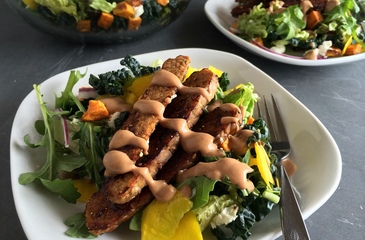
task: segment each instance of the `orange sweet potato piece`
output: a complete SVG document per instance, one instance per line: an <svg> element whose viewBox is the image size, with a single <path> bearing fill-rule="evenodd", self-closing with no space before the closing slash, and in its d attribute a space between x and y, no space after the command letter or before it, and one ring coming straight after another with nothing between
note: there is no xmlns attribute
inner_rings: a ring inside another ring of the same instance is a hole
<svg viewBox="0 0 365 240"><path fill-rule="evenodd" d="M114 16L112 14L108 13L102 12L97 22L97 25L102 28L106 29L106 30L110 28L114 20Z"/></svg>
<svg viewBox="0 0 365 240"><path fill-rule="evenodd" d="M166 6L169 2L169 0L156 0L156 2L163 6Z"/></svg>
<svg viewBox="0 0 365 240"><path fill-rule="evenodd" d="M117 4L117 5L113 10L113 14L120 17L128 19L134 17L135 13L134 9L132 5L126 2L121 2Z"/></svg>
<svg viewBox="0 0 365 240"><path fill-rule="evenodd" d="M141 25L142 19L141 17L137 17L135 18L129 18L128 25L128 30L138 30L139 26Z"/></svg>
<svg viewBox="0 0 365 240"><path fill-rule="evenodd" d="M321 13L321 12L313 10L311 12L310 10L307 14L306 29L310 30L314 28L316 25L322 21L323 21L323 17Z"/></svg>
<svg viewBox="0 0 365 240"><path fill-rule="evenodd" d="M354 43L356 44L352 44L348 46L344 54L344 55L348 56L350 55L354 55L360 53L362 49L362 46L358 43Z"/></svg>
<svg viewBox="0 0 365 240"><path fill-rule="evenodd" d="M87 110L83 115L82 117L82 121L88 122L101 120L109 117L109 113L104 103L98 100L90 100L89 103Z"/></svg>
<svg viewBox="0 0 365 240"><path fill-rule="evenodd" d="M78 31L83 32L89 32L91 29L91 21L89 20L81 20L77 22L77 26L76 27Z"/></svg>

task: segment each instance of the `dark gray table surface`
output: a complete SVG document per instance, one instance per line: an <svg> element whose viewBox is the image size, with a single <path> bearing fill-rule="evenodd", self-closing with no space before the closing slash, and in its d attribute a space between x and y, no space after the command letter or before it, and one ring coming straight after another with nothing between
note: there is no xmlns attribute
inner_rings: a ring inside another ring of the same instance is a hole
<svg viewBox="0 0 365 240"><path fill-rule="evenodd" d="M135 55L147 52L186 47L217 49L237 54L255 65L277 81L303 103L322 121L334 138L340 149L343 161L343 170L341 182L333 196L317 211L306 220L312 239L365 239L365 233L365 118L365 60L342 65L319 67L305 67L288 65L271 61L249 53L230 42L207 19L204 12L205 0L193 0L182 17L171 25L149 38L122 44L98 45L85 45L68 43L36 31L10 10L3 0L0 4L0 93L0 132L1 136L0 153L0 239L26 239L15 208L11 190L9 146L12 123L17 109L22 100L32 89L32 83L39 83L56 74L74 68L97 62L123 57L127 54Z"/></svg>

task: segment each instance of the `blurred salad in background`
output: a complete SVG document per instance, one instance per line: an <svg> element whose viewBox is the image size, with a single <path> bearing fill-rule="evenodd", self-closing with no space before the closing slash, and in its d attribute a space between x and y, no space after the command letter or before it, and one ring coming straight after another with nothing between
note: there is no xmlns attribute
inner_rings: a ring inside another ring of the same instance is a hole
<svg viewBox="0 0 365 240"><path fill-rule="evenodd" d="M21 0L21 4L26 8L35 13L40 15L53 23L61 26L73 28L80 32L92 32L128 30L137 30L141 27L152 22L163 21L159 24L165 25L164 21L165 17L183 10L186 6L187 1L173 0L118 0L114 1L104 0ZM170 21L168 16L165 21Z"/></svg>
<svg viewBox="0 0 365 240"><path fill-rule="evenodd" d="M300 56L310 60L322 59L359 54L365 52L365 34L360 23L364 17L364 10L365 2L352 0L307 0L301 1L297 0L283 1L276 0L272 1L238 0L238 5L233 8L230 14L237 19L230 28L231 32L254 44L267 50L280 54L286 54Z"/></svg>

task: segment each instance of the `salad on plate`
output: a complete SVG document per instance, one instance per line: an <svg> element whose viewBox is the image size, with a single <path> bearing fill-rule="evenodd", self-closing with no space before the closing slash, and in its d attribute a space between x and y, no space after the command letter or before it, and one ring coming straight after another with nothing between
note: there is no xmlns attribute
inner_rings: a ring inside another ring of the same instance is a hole
<svg viewBox="0 0 365 240"><path fill-rule="evenodd" d="M169 21L168 16L173 12L181 12L185 7L177 0L121 0L117 1L99 0L86 1L72 0L65 1L59 0L15 0L20 2L22 6L32 12L57 25L65 27L86 33L91 32L96 33L100 32L135 31L141 27L153 22L158 22L163 26Z"/></svg>
<svg viewBox="0 0 365 240"><path fill-rule="evenodd" d="M364 18L364 2L353 0L320 0L286 1L275 0L260 1L250 0L252 1L239 0L237 4L232 9L231 13L235 20L230 29L232 33L250 42L259 47L271 52L288 56L313 60L322 59L335 58L343 56L351 56L365 52L365 33L361 22Z"/></svg>
<svg viewBox="0 0 365 240"><path fill-rule="evenodd" d="M229 74L210 65L200 70L190 66L191 58L180 55L163 61L157 59L149 66L142 66L133 56L127 56L120 61L121 68L89 77L89 86L73 89L78 81L87 74L78 70L71 71L66 85L62 93L56 93L54 108L49 108L44 100L41 85L33 85L43 117L33 125L40 136L39 142L27 135L23 139L30 148L46 148L44 163L37 171L24 173L19 176L19 184L39 184L71 204L85 202L85 211L69 216L65 223L69 228L65 233L72 237L91 238L115 230L121 223L128 222L131 230L141 232L141 239L203 239L202 231L209 230L219 239L249 238L251 227L264 218L280 200L280 187L277 181L276 156L271 153L270 136L264 119L253 119L254 103L259 100L251 83L240 84L228 90Z"/></svg>

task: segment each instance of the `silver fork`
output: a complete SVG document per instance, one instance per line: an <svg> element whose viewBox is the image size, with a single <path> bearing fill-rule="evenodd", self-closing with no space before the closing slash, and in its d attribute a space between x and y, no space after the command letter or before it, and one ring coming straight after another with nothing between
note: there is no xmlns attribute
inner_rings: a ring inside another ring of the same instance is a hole
<svg viewBox="0 0 365 240"><path fill-rule="evenodd" d="M290 151L290 146L284 125L280 114L279 107L273 95L271 95L271 100L264 97L256 103L256 111L261 118L266 121L270 136L270 141L272 148L272 152L277 155L279 160L277 165L279 174L279 181L281 189L281 196L279 204L280 208L281 224L284 240L299 240L310 239L299 205L289 178L285 169L282 164L282 161L288 158Z"/></svg>

